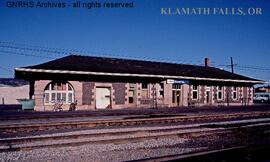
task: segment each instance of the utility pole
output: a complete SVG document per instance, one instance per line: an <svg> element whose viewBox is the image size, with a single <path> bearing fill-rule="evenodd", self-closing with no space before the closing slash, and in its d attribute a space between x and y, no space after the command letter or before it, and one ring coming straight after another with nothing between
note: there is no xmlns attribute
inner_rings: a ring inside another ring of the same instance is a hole
<svg viewBox="0 0 270 162"><path fill-rule="evenodd" d="M234 73L234 68L233 59L234 58L230 57L231 61L231 72Z"/></svg>
<svg viewBox="0 0 270 162"><path fill-rule="evenodd" d="M233 57L230 57L230 62L231 60L230 64L221 65L219 66L224 66L229 68L230 66L231 68L231 73L234 73L234 66L238 65L236 64L234 64L233 61Z"/></svg>

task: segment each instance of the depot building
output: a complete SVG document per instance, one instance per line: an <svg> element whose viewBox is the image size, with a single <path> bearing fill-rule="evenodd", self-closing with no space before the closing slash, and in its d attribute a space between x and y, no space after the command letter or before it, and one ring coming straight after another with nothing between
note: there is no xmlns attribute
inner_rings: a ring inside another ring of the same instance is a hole
<svg viewBox="0 0 270 162"><path fill-rule="evenodd" d="M210 60L206 58L204 66L190 65L160 62L124 59L86 56L72 55L33 66L15 68L15 78L27 80L30 83L29 98L35 100L35 111L51 111L53 103L62 102L64 110L68 110L70 103L77 101L77 109L82 110L109 109L138 108L181 107L217 106L238 105L248 105L253 104L253 85L265 82L236 74L210 66Z"/></svg>

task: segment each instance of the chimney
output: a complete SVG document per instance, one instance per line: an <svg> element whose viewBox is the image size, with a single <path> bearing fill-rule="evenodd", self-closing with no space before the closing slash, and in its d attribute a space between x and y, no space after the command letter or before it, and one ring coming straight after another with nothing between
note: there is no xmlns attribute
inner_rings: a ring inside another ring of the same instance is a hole
<svg viewBox="0 0 270 162"><path fill-rule="evenodd" d="M210 61L210 59L209 58L205 58L205 67L210 67L211 66Z"/></svg>

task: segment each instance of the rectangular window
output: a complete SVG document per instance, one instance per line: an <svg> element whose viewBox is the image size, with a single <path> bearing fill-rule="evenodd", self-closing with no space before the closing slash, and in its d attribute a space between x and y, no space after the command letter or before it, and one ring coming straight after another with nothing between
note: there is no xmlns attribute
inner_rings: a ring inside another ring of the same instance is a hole
<svg viewBox="0 0 270 162"><path fill-rule="evenodd" d="M65 104L66 102L66 93L62 93L62 100Z"/></svg>
<svg viewBox="0 0 270 162"><path fill-rule="evenodd" d="M194 91L193 89L192 94L192 99L198 99L198 95L197 91Z"/></svg>
<svg viewBox="0 0 270 162"><path fill-rule="evenodd" d="M61 100L61 93L57 93L57 97L56 95L57 99L57 101L60 102Z"/></svg>
<svg viewBox="0 0 270 162"><path fill-rule="evenodd" d="M221 100L222 100L222 92L218 92L218 99Z"/></svg>
<svg viewBox="0 0 270 162"><path fill-rule="evenodd" d="M198 98L198 86L197 85L193 85L192 88L192 99L197 100Z"/></svg>
<svg viewBox="0 0 270 162"><path fill-rule="evenodd" d="M160 83L159 86L159 96L157 97L164 98L164 83Z"/></svg>
<svg viewBox="0 0 270 162"><path fill-rule="evenodd" d="M68 103L72 103L72 93L68 93Z"/></svg>
<svg viewBox="0 0 270 162"><path fill-rule="evenodd" d="M44 96L45 100L45 103L49 103L49 93L45 93L45 98Z"/></svg>
<svg viewBox="0 0 270 162"><path fill-rule="evenodd" d="M51 96L51 101L54 102L55 102L56 98L56 94L54 93L52 93Z"/></svg>
<svg viewBox="0 0 270 162"><path fill-rule="evenodd" d="M172 89L177 89L175 90L180 89L181 89L181 84L174 83L172 86Z"/></svg>
<svg viewBox="0 0 270 162"><path fill-rule="evenodd" d="M223 100L223 87L221 86L217 86L217 99L219 100Z"/></svg>
<svg viewBox="0 0 270 162"><path fill-rule="evenodd" d="M128 97L129 103L134 103L134 90L129 90L129 99Z"/></svg>
<svg viewBox="0 0 270 162"><path fill-rule="evenodd" d="M142 83L142 98L148 98L148 84L146 83Z"/></svg>
<svg viewBox="0 0 270 162"><path fill-rule="evenodd" d="M235 101L237 98L237 87L233 87L232 94L233 92L233 96L232 96Z"/></svg>

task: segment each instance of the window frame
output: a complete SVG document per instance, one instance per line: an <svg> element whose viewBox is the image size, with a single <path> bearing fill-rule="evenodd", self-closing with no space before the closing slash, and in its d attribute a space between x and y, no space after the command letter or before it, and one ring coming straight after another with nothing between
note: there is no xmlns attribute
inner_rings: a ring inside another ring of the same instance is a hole
<svg viewBox="0 0 270 162"><path fill-rule="evenodd" d="M192 97L191 96L192 100L198 100L199 98L199 85L192 85L192 89L191 93ZM198 94L196 96L196 98L194 98L194 93ZM197 86L196 87L196 88L193 87Z"/></svg>
<svg viewBox="0 0 270 162"><path fill-rule="evenodd" d="M158 96L160 98L164 98L164 83L159 83L158 86L158 93L159 91Z"/></svg>
<svg viewBox="0 0 270 162"><path fill-rule="evenodd" d="M222 86L217 86L217 100L224 100L224 87ZM221 98L219 98L219 93L221 93ZM222 89L219 89L220 88Z"/></svg>
<svg viewBox="0 0 270 162"><path fill-rule="evenodd" d="M136 84L132 83L129 83L128 98L128 104L134 104L135 103L136 91ZM132 91L132 96L131 94Z"/></svg>
<svg viewBox="0 0 270 162"><path fill-rule="evenodd" d="M172 90L181 90L182 88L182 84L177 83L173 83L172 86Z"/></svg>
<svg viewBox="0 0 270 162"><path fill-rule="evenodd" d="M146 99L149 98L149 94L148 90L149 86L149 83L142 83L142 84L141 88L142 86L141 93L141 97L142 99ZM147 87L144 86L145 84L146 86Z"/></svg>
<svg viewBox="0 0 270 162"><path fill-rule="evenodd" d="M238 98L238 87L234 86L232 88L232 98L233 100L237 100Z"/></svg>
<svg viewBox="0 0 270 162"><path fill-rule="evenodd" d="M74 89L70 83L66 82L57 82L53 81L48 84L47 85L44 90L44 97L43 99L44 105L52 105L57 102L63 102L63 104L69 104L74 102ZM56 85L56 89L55 87L52 87ZM64 101L62 100L65 99ZM64 86L66 87L63 87ZM60 87L62 88L59 88Z"/></svg>

